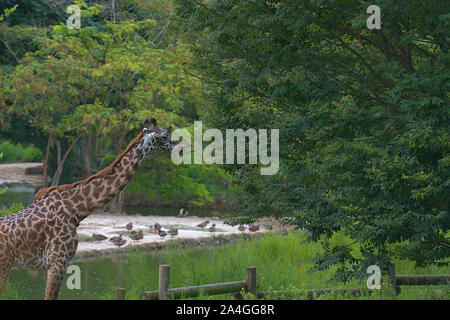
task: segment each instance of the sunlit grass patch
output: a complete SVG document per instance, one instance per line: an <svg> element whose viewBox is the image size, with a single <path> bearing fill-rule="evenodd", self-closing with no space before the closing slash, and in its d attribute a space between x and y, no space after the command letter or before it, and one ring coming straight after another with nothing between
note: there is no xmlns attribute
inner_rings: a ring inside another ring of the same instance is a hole
<svg viewBox="0 0 450 320"><path fill-rule="evenodd" d="M440 298L448 296L448 286L402 287L402 293L396 297L388 284L387 277L383 282L382 289L370 293L365 288L365 281L353 280L348 283L337 283L330 285L330 281L336 268L309 273L312 263L308 260L322 250L319 242L303 242L307 238L303 232L291 232L287 235L267 234L259 240L243 239L231 245L217 247L180 249L174 246L160 257L159 263L171 265L171 278L169 287L173 288L187 286L243 280L245 279L245 267L250 266L256 266L259 283L259 291L287 291L286 296L277 298L292 299L307 299L306 289L328 288L332 287L341 288L359 287L363 288L361 295L354 295L336 292L315 297L319 299L427 299ZM136 300L143 291L158 290L158 268L151 269L150 257L143 255L137 249L129 254L129 262L124 271L128 284L127 291L127 298ZM398 261L398 274L413 274L448 273L448 269L444 267L415 268L411 261ZM332 239L333 245L346 243L349 239L341 234L336 234ZM231 295L219 295L208 297L203 296L196 299L231 299Z"/></svg>

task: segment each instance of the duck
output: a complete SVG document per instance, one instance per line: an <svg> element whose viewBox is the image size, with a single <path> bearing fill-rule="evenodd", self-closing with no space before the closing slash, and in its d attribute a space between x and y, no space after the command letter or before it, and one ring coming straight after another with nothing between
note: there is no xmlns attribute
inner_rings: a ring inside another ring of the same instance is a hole
<svg viewBox="0 0 450 320"><path fill-rule="evenodd" d="M120 247L126 243L127 241L127 240L120 238L117 239L111 242L115 245L119 247Z"/></svg>
<svg viewBox="0 0 450 320"><path fill-rule="evenodd" d="M133 223L129 222L131 223L129 223L124 227L128 230L132 230L133 228Z"/></svg>
<svg viewBox="0 0 450 320"><path fill-rule="evenodd" d="M141 230L138 231L140 232L136 232L129 237L134 240L139 240L143 239L144 235L143 236L143 231Z"/></svg>
<svg viewBox="0 0 450 320"><path fill-rule="evenodd" d="M260 226L258 225L251 225L250 224L249 229L251 232L255 232L259 230Z"/></svg>
<svg viewBox="0 0 450 320"><path fill-rule="evenodd" d="M160 237L164 237L167 236L167 232L163 230L159 230L158 233Z"/></svg>
<svg viewBox="0 0 450 320"><path fill-rule="evenodd" d="M270 231L271 230L273 230L273 226L271 224L267 223L264 225L266 229Z"/></svg>
<svg viewBox="0 0 450 320"><path fill-rule="evenodd" d="M174 236L178 235L178 228L173 228L169 230L169 234L172 236Z"/></svg>
<svg viewBox="0 0 450 320"><path fill-rule="evenodd" d="M197 227L203 228L202 229L208 225L210 221L206 220L208 221L204 221L204 222L197 225Z"/></svg>
<svg viewBox="0 0 450 320"><path fill-rule="evenodd" d="M159 223L155 223L155 224L148 227L151 229L156 233L160 232L158 231L161 230L162 226Z"/></svg>
<svg viewBox="0 0 450 320"><path fill-rule="evenodd" d="M209 229L210 232L213 233L216 231L216 224L212 224L212 225Z"/></svg>
<svg viewBox="0 0 450 320"><path fill-rule="evenodd" d="M118 240L122 240L122 234L118 235L120 236L114 236L109 239L109 241L113 242L114 241Z"/></svg>
<svg viewBox="0 0 450 320"><path fill-rule="evenodd" d="M239 225L238 228L239 231L244 232L246 229L246 227L242 225Z"/></svg>
<svg viewBox="0 0 450 320"><path fill-rule="evenodd" d="M178 217L186 217L188 215L188 211L184 211L184 208L181 208L179 213Z"/></svg>
<svg viewBox="0 0 450 320"><path fill-rule="evenodd" d="M98 242L102 241L106 239L107 239L107 237L101 234L99 234L93 233L92 235L92 239L96 240Z"/></svg>

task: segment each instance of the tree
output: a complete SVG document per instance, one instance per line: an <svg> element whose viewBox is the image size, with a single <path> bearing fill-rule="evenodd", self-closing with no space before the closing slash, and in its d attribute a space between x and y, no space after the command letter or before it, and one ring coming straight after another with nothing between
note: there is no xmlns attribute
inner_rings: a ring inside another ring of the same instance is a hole
<svg viewBox="0 0 450 320"><path fill-rule="evenodd" d="M14 53L0 51L1 70L0 79L0 126L3 130L2 135L18 142L32 141L43 151L45 172L52 176L51 184L56 185L80 179L109 164L142 127L145 119L154 117L166 127L175 126L185 126L189 120L198 118L204 105L204 87L200 80L188 73L190 53L176 34L176 30L168 24L171 13L170 2L165 0L134 2L117 2L112 13L111 1L89 5L82 1L75 2L81 7L82 28L78 30L69 29L59 16L66 14L61 1L53 2L42 0L34 4L45 12L41 15L30 9L29 4L19 12L23 16L32 15L33 19L24 19L22 24L13 23L2 26L5 37ZM193 183L191 171L173 167L168 161L157 167L167 167L176 172L161 191L163 198L167 198L168 190L177 188L186 193L185 199L197 204L204 204L212 199L202 182ZM132 189L138 192L145 184L136 183ZM176 185L181 181L190 181L183 187ZM58 12L55 18L50 12Z"/></svg>
<svg viewBox="0 0 450 320"><path fill-rule="evenodd" d="M185 36L194 55L198 72L212 88L211 97L214 101L208 111L208 125L220 128L280 128L280 173L274 176L261 176L255 168L247 165L230 167L247 192L243 200L249 209L248 214L230 222L251 221L265 212L281 217L298 228L308 228L312 240L322 239L325 243L339 229L356 241L352 245L335 247L324 245L325 251L315 259L315 269L324 269L336 264L341 265L335 279L346 280L353 276L364 276L368 265L377 264L386 271L389 262L396 257L408 257L421 264L445 262L450 254L449 226L450 172L450 127L448 51L448 8L443 1L309 1L237 1L233 0L199 1L177 0L177 14L185 23ZM374 4L381 8L381 30L366 28L367 7ZM360 247L359 252L352 251L357 243Z"/></svg>

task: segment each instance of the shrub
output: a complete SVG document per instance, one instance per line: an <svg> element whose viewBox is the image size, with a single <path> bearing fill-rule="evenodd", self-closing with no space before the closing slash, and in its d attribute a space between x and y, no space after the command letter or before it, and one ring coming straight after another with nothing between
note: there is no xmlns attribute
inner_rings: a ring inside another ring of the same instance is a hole
<svg viewBox="0 0 450 320"><path fill-rule="evenodd" d="M43 157L43 153L38 149L35 147L29 147L25 149L24 156L23 160L29 162L37 162L42 161Z"/></svg>
<svg viewBox="0 0 450 320"><path fill-rule="evenodd" d="M6 140L0 144L0 153L4 155L0 159L0 163L15 161L21 161L38 162L43 159L43 153L37 148L33 146L25 146L25 147L20 144L14 144Z"/></svg>
<svg viewBox="0 0 450 320"><path fill-rule="evenodd" d="M9 208L3 207L0 211L0 217L15 213L23 209L25 207L20 203L13 203ZM4 190L0 190L0 195L5 192L6 192L7 188L2 189Z"/></svg>

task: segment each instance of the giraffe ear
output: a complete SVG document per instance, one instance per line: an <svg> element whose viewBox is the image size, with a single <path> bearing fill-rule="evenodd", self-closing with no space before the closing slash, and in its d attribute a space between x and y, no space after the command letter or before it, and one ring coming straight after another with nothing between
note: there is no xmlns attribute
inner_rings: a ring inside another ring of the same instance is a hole
<svg viewBox="0 0 450 320"><path fill-rule="evenodd" d="M157 125L157 120L154 118L148 119L148 118L144 120L144 125L148 125L152 124L153 125Z"/></svg>
<svg viewBox="0 0 450 320"><path fill-rule="evenodd" d="M148 119L145 121L148 121L149 127L150 130L155 131L159 131L159 128L157 124L157 120L155 118L151 118L149 121Z"/></svg>
<svg viewBox="0 0 450 320"><path fill-rule="evenodd" d="M155 118L150 118L152 119L145 119L144 122L144 126L145 126L144 130L147 131L152 131L150 132L158 131L159 129L158 125L157 127L157 122Z"/></svg>

